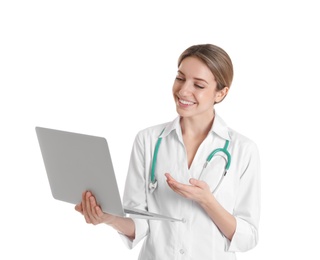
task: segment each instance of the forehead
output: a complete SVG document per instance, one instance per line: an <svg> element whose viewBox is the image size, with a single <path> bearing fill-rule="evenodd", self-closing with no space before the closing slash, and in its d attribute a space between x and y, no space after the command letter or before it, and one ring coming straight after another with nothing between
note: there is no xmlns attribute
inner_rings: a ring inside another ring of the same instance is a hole
<svg viewBox="0 0 320 260"><path fill-rule="evenodd" d="M215 78L211 71L208 67L203 61L198 58L194 57L188 57L184 59L183 59L179 66L178 71L182 73L187 77L196 78L200 78L204 79L208 81L215 81Z"/></svg>

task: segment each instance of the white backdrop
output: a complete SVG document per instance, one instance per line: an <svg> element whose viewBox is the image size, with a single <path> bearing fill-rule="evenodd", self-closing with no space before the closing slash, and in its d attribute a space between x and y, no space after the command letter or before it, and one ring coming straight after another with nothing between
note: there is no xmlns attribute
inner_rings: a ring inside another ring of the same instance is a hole
<svg viewBox="0 0 320 260"><path fill-rule="evenodd" d="M254 140L260 148L262 164L262 210L259 245L248 253L238 253L238 259L315 259L319 229L319 173L318 162L319 130L319 29L320 19L316 2L311 0L297 1L167 1L86 1L80 0L30 1L4 0L0 2L0 111L1 115L0 144L0 195L1 203L0 226L0 259L110 259L109 255L117 255L116 259L137 259L141 244L133 250L127 250L113 229L103 225L95 226L87 225L71 205L54 200L51 195L34 129L37 125L108 137L121 192L122 194L132 143L136 133L145 127L172 120L176 115L171 92L178 55L191 44L210 43L219 45L229 53L234 63L235 77L228 98L215 108L230 126Z"/></svg>

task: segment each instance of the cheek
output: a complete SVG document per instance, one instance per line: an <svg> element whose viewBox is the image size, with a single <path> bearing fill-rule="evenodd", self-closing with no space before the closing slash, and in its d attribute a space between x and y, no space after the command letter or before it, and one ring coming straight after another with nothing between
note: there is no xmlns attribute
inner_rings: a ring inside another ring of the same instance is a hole
<svg viewBox="0 0 320 260"><path fill-rule="evenodd" d="M212 97L212 93L206 92L208 91L204 92L203 91L201 92L195 93L195 96L200 100L207 101L211 99L212 99L213 95Z"/></svg>
<svg viewBox="0 0 320 260"><path fill-rule="evenodd" d="M200 101L202 101L202 103L205 103L209 105L213 105L215 101L215 95L212 94L212 92L205 92L207 93L201 92L203 93L199 93L196 98Z"/></svg>
<svg viewBox="0 0 320 260"><path fill-rule="evenodd" d="M179 91L179 87L178 84L174 83L172 87L172 93L174 94L178 92Z"/></svg>

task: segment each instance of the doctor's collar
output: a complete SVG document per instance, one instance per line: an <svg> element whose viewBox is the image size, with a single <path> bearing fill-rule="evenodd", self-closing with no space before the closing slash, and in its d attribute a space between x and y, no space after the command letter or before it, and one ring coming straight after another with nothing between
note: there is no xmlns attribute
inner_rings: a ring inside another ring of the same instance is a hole
<svg viewBox="0 0 320 260"><path fill-rule="evenodd" d="M222 118L215 113L215 116L213 124L211 128L210 132L213 132L222 138L230 141L230 137L227 125L226 124L222 119ZM179 116L165 126L165 128L159 137L163 138L164 137L168 136L173 130L176 130L177 134L180 133L181 133L180 118L182 117Z"/></svg>
<svg viewBox="0 0 320 260"><path fill-rule="evenodd" d="M174 119L174 120L170 122L166 125L164 130L159 137L163 138L164 137L168 136L173 130L176 130L180 128L180 116L179 116Z"/></svg>
<svg viewBox="0 0 320 260"><path fill-rule="evenodd" d="M213 124L211 129L210 132L213 132L219 136L226 140L230 140L231 139L229 134L229 130L226 124L220 116L215 113L215 116Z"/></svg>

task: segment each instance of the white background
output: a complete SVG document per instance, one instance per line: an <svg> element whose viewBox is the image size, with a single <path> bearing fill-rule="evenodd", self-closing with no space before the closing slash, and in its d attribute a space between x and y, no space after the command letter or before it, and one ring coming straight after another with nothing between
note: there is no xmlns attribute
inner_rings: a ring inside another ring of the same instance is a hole
<svg viewBox="0 0 320 260"><path fill-rule="evenodd" d="M238 259L315 259L319 238L319 158L319 64L320 52L319 29L320 19L316 1L200 1L111 1L31 0L27 1L3 0L0 4L0 109L1 116L0 153L0 197L1 203L0 226L0 259L110 259L109 255L117 255L116 259L137 259L141 244L133 250L127 250L114 230L104 225L95 226L87 225L80 214L74 211L73 205L54 200L51 195L34 129L36 125L108 137L120 188L122 194L133 140L137 131L152 125L172 120L176 115L171 92L178 55L191 44L212 43L220 46L228 52L234 62L235 76L229 95L223 103L215 107L217 111L231 127L254 140L259 146L262 163L262 210L259 245L248 253L238 253Z"/></svg>

